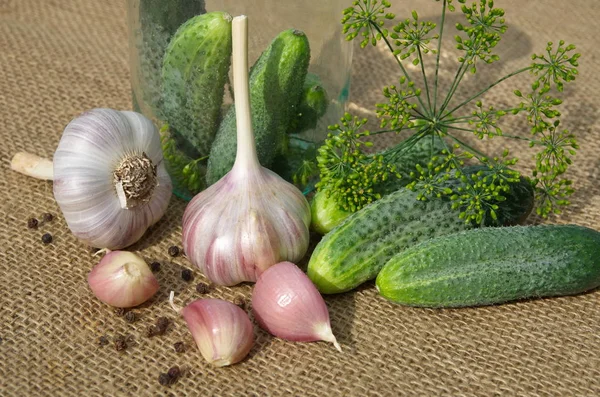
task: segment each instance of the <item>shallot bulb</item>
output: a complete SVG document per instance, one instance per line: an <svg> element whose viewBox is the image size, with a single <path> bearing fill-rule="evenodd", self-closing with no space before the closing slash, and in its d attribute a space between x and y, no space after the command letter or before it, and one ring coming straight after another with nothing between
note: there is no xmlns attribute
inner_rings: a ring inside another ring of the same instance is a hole
<svg viewBox="0 0 600 397"><path fill-rule="evenodd" d="M331 330L329 315L327 307L320 293L304 272L291 262L282 262L271 267L262 274L255 285L252 297L252 306L255 318L260 326L272 334L280 338L292 341L308 342L321 340L333 343L340 352L341 348Z"/></svg>
<svg viewBox="0 0 600 397"><path fill-rule="evenodd" d="M261 166L257 157L251 122L248 89L247 50L247 18L243 16L233 19L233 63L237 132L237 150L235 163L231 171L211 187L195 196L186 208L183 218L183 246L187 256L212 282L222 285L233 285L246 281L254 282L267 268L281 261L299 261L304 255L308 247L309 238L310 208L305 198L297 188L266 168Z"/></svg>
<svg viewBox="0 0 600 397"><path fill-rule="evenodd" d="M93 109L78 116L66 126L52 162L27 153L16 153L10 166L17 171L41 179L53 179L54 196L72 233L86 244L99 248L118 249L128 246L139 240L148 228L159 220L166 210L170 199L172 186L164 165L159 134L152 122L141 114L129 111L118 111L110 109Z"/></svg>
<svg viewBox="0 0 600 397"><path fill-rule="evenodd" d="M88 276L88 283L95 296L102 301L114 307L126 308L136 306L150 299L159 290L159 284L146 262L139 256L131 252L123 251L109 251L93 269Z"/></svg>
<svg viewBox="0 0 600 397"><path fill-rule="evenodd" d="M253 326L246 312L233 303L217 299L200 299L193 302L181 309L173 303L174 292L170 293L170 301L173 308L182 315L202 355L210 364L220 367L234 364L242 360L250 351L254 341Z"/></svg>

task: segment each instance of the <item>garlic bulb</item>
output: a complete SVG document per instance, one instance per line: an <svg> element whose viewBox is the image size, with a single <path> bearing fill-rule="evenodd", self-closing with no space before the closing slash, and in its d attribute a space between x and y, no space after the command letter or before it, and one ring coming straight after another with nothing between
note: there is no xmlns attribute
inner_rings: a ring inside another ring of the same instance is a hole
<svg viewBox="0 0 600 397"><path fill-rule="evenodd" d="M145 261L139 256L131 252L123 251L109 251L93 269L88 276L88 283L92 291L97 298L111 306L125 308L136 306L150 299L159 290L159 284L151 270Z"/></svg>
<svg viewBox="0 0 600 397"><path fill-rule="evenodd" d="M246 281L254 282L263 271L282 260L299 261L307 251L309 239L310 208L305 198L299 190L273 172L261 166L257 157L251 122L248 89L247 50L247 18L243 16L233 19L233 65L237 131L237 147L236 160L232 170L216 183L196 196L188 205L183 216L183 247L188 257L212 282L222 285L233 285Z"/></svg>
<svg viewBox="0 0 600 397"><path fill-rule="evenodd" d="M190 331L203 357L211 364L219 367L226 366L239 362L249 353L254 341L253 326L246 312L233 303L217 299L199 299L189 304L182 309L173 304L174 292L170 293L170 301L173 308L183 316Z"/></svg>
<svg viewBox="0 0 600 397"><path fill-rule="evenodd" d="M283 262L273 266L263 273L256 283L252 297L252 306L255 317L260 326L272 334L280 338L292 341L302 341L306 342L324 340L332 343L341 352L341 348L331 330L329 315L327 307L320 293L304 272L291 262Z"/></svg>
<svg viewBox="0 0 600 397"><path fill-rule="evenodd" d="M84 113L69 123L65 129L55 154L53 164L54 194L69 227L75 236L92 246L100 248L119 249L130 245L139 240L149 226L157 222L165 212L171 195L171 181L164 167L158 131L149 119L135 112L106 109L94 109Z"/></svg>

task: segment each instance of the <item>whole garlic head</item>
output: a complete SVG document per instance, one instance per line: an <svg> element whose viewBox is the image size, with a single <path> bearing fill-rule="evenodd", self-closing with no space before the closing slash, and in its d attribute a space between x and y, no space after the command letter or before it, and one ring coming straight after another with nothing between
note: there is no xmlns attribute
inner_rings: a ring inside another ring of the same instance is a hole
<svg viewBox="0 0 600 397"><path fill-rule="evenodd" d="M299 190L268 169L261 167L255 172L244 172L234 166L234 169L218 182L196 196L186 209L183 220L183 247L189 259L212 281L221 285L233 285L246 281L255 282L262 272L271 266L282 261L298 262L307 251L309 240L310 208L305 198Z"/></svg>
<svg viewBox="0 0 600 397"><path fill-rule="evenodd" d="M251 121L248 88L247 47L247 18L243 16L234 18L232 23L233 33L233 69L237 133L237 149L236 160L232 170L216 183L196 196L186 208L183 219L183 247L190 261L200 268L207 277L216 284L233 285L246 281L254 282L263 271L274 264L284 261L294 262L300 260L306 252L309 240L310 208L305 198L297 188L260 164L258 160Z"/></svg>
<svg viewBox="0 0 600 397"><path fill-rule="evenodd" d="M158 131L149 119L135 112L106 109L93 109L72 120L65 129L54 156L53 166L54 176L53 188L55 197L70 229L75 236L93 247L115 249L126 247L138 241L149 227L160 219L168 206L172 188L170 179L164 167Z"/></svg>

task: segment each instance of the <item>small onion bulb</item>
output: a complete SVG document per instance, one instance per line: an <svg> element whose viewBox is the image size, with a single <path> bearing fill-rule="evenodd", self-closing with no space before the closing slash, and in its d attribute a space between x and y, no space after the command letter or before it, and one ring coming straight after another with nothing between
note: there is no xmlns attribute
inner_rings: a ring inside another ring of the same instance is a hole
<svg viewBox="0 0 600 397"><path fill-rule="evenodd" d="M123 251L109 251L92 270L88 276L88 283L95 296L103 302L115 307L125 308L137 306L151 298L159 290L159 284L146 262L139 256L131 252Z"/></svg>
<svg viewBox="0 0 600 397"><path fill-rule="evenodd" d="M129 246L139 240L148 228L159 220L166 210L171 194L172 185L164 165L161 149L159 133L151 121L139 113L106 109L93 109L72 120L65 129L54 156L53 166L54 196L72 233L87 244L99 248L118 249Z"/></svg>

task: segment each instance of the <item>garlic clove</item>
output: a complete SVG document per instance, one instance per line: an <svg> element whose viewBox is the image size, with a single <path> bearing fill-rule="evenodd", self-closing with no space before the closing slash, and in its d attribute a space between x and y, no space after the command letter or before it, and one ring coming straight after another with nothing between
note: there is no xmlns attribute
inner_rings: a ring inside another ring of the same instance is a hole
<svg viewBox="0 0 600 397"><path fill-rule="evenodd" d="M252 306L255 317L260 326L272 334L280 338L292 341L308 342L321 340L333 343L340 352L341 348L332 332L327 306L318 290L302 270L292 263L288 262L281 262L267 269L258 280L255 286L252 297Z"/></svg>
<svg viewBox="0 0 600 397"><path fill-rule="evenodd" d="M173 304L173 291L170 298L172 305L183 317L203 357L211 364L218 367L232 365L242 360L250 351L254 341L253 326L246 312L233 303L217 299L199 299L187 305L181 310Z"/></svg>
<svg viewBox="0 0 600 397"><path fill-rule="evenodd" d="M246 281L255 282L262 272L280 261L299 261L307 251L309 242L310 207L302 193L294 186L259 164L252 127L248 89L247 46L247 17L235 17L232 23L233 35L233 69L237 133L237 149L236 160L232 170L216 183L194 197L185 210L182 229L184 250L189 259L214 283L221 285L233 285Z"/></svg>
<svg viewBox="0 0 600 397"><path fill-rule="evenodd" d="M123 251L109 251L91 271L88 276L88 283L95 296L103 302L115 307L127 308L136 306L150 299L159 290L159 285L157 280L149 267L141 257L131 252Z"/></svg>

